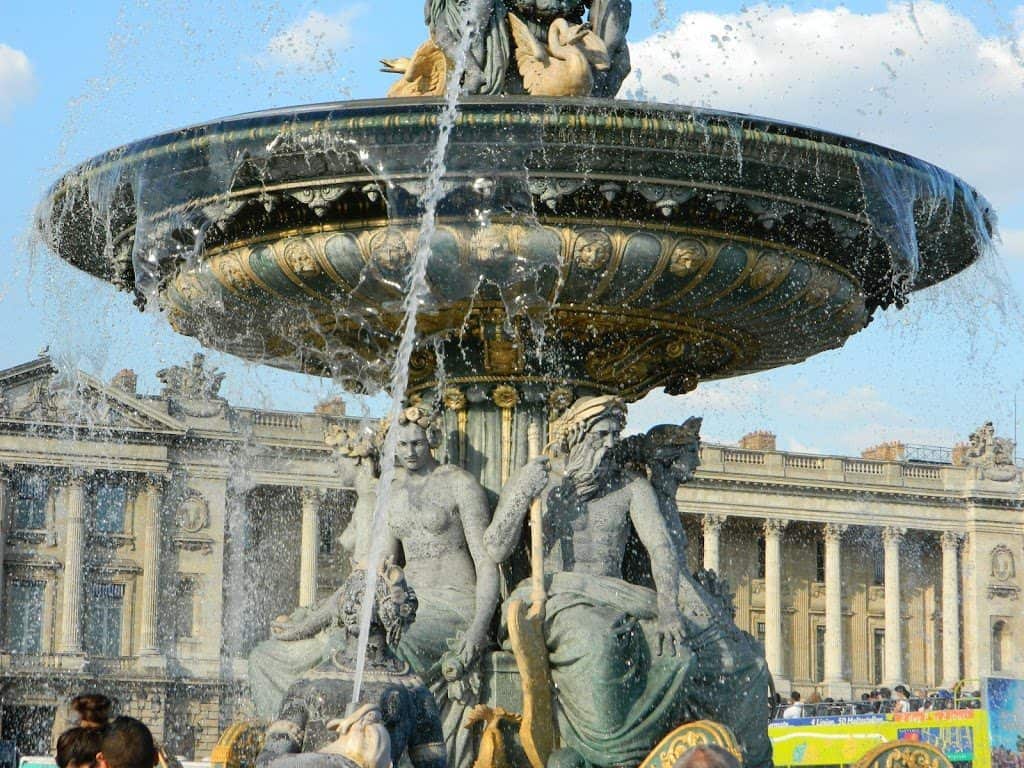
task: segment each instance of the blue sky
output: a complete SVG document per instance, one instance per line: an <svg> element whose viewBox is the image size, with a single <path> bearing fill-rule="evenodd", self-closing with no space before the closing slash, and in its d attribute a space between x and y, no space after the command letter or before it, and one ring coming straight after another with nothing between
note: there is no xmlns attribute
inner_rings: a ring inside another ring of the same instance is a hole
<svg viewBox="0 0 1024 768"><path fill-rule="evenodd" d="M990 198L1000 213L1004 241L998 256L955 281L914 297L908 310L884 314L843 348L780 371L704 386L684 399L655 394L634 407L633 427L703 413L706 437L729 442L758 427L778 432L781 448L850 454L884 439L949 445L989 418L1001 434L1012 435L1015 395L1024 411L1024 330L1019 299L1024 289L1024 162L1019 136L1024 117L1024 9L1012 2L818 3L664 2L636 0L631 36L638 73L625 86L636 97L751 112L857 135L921 156L961 175ZM128 297L65 266L28 241L30 214L45 188L66 168L114 145L187 124L254 109L383 94L391 78L378 72L377 58L409 54L424 38L420 0L394 2L163 2L83 3L6 0L0 6L0 142L4 183L0 197L0 368L30 359L46 344L59 359L105 377L126 366L139 371L143 390L156 391L155 370L185 360L199 347L171 332L158 317L136 313ZM224 390L234 402L277 408L304 408L335 392L330 384L212 356L229 374ZM350 407L356 412L378 406L353 397Z"/></svg>

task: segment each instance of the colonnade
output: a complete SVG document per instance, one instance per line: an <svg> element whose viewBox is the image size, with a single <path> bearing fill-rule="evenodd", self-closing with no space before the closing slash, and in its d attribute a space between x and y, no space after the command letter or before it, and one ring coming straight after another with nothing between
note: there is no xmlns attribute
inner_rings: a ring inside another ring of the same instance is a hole
<svg viewBox="0 0 1024 768"><path fill-rule="evenodd" d="M842 591L844 576L841 543L849 525L831 522L820 525L820 534L824 542L825 642L823 693L837 698L851 695L851 683L843 667L844 651ZM792 521L784 518L768 518L763 521L764 545L764 636L765 658L776 680L789 680L783 645L782 546L786 531ZM886 526L881 529L884 557L884 609L885 645L883 682L890 687L904 681L903 658L903 623L901 613L901 546L907 531L902 527ZM942 564L942 677L944 686L950 687L961 679L959 610L960 602L959 553L963 535L952 530L941 534ZM725 515L709 513L702 516L703 542L703 567L720 571L721 530L727 519Z"/></svg>
<svg viewBox="0 0 1024 768"><path fill-rule="evenodd" d="M88 533L86 491L91 474L89 470L75 468L53 475L60 478L57 490L57 503L63 511L64 525L57 537L63 551L62 576L60 584L61 608L56 627L55 653L68 659L67 664L73 665L73 658L85 659L82 630L85 593L84 574ZM162 474L142 474L134 486L137 490L135 525L140 534L141 564L139 609L139 642L137 654L141 666L159 666L165 663L159 637L160 611L159 598L163 535L162 511L166 480ZM320 538L320 509L322 489L302 487L299 602L305 608L316 602ZM14 518L13 467L0 464L0 627L5 626L6 594L5 543Z"/></svg>

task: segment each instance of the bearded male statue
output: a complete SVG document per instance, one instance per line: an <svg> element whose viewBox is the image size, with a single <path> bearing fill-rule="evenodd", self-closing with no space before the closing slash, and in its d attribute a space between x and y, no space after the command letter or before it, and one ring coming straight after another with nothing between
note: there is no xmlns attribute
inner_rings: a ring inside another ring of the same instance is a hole
<svg viewBox="0 0 1024 768"><path fill-rule="evenodd" d="M547 597L544 626L552 680L556 689L555 710L562 745L577 756L562 759L600 766L637 765L674 726L695 719L686 688L693 658L686 642L687 627L679 608L679 561L654 488L645 476L626 470L611 459L625 421L626 406L618 397L603 396L578 399L551 428L550 465L543 459L530 462L516 473L503 491L495 515L483 539L493 559L504 561L516 546L532 497L539 495L543 509L543 531ZM631 525L649 556L655 589L630 584L622 579L622 563ZM530 588L520 584L509 599L530 600Z"/></svg>

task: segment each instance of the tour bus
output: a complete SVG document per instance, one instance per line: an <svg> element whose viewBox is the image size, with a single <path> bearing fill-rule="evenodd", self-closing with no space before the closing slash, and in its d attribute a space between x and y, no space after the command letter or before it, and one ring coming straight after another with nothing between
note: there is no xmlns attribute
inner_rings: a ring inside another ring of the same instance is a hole
<svg viewBox="0 0 1024 768"><path fill-rule="evenodd" d="M939 748L957 768L1019 768L1024 765L1024 680L986 678L979 690L958 685L954 692L935 691L923 698L910 701L915 712L892 712L893 701L826 702L802 705L801 718L782 719L780 707L769 729L776 766L849 766L873 748L887 742L900 741L924 742Z"/></svg>

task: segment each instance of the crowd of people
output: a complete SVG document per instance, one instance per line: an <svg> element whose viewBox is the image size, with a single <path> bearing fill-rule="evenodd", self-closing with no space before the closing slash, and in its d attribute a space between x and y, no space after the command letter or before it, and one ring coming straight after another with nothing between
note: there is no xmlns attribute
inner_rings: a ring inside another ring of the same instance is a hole
<svg viewBox="0 0 1024 768"><path fill-rule="evenodd" d="M828 697L822 698L815 693L805 702L798 691L793 691L788 702L783 702L777 693L772 719L787 720L808 717L855 715L879 713L897 713L920 712L954 709L975 709L981 706L980 693L965 694L942 690L932 692L918 691L915 696L905 685L898 685L891 689L884 687L862 694L860 699L855 701L839 700Z"/></svg>
<svg viewBox="0 0 1024 768"><path fill-rule="evenodd" d="M102 694L86 694L74 698L70 704L70 719L73 725L61 734L57 741L55 761L60 768L153 768L166 762L148 727L137 719L123 715L112 718L114 703Z"/></svg>

